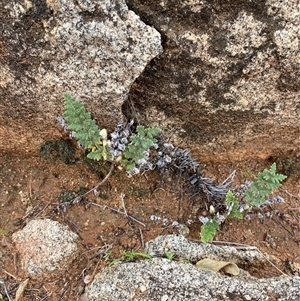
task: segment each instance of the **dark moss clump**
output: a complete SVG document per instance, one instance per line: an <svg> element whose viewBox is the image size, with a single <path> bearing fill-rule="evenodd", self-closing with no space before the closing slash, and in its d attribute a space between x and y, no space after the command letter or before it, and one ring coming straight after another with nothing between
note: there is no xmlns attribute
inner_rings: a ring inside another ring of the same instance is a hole
<svg viewBox="0 0 300 301"><path fill-rule="evenodd" d="M69 141L61 139L54 141L47 141L43 143L40 149L40 153L42 157L51 162L54 162L58 160L62 160L65 164L74 164L76 161L75 152L75 148L73 144Z"/></svg>

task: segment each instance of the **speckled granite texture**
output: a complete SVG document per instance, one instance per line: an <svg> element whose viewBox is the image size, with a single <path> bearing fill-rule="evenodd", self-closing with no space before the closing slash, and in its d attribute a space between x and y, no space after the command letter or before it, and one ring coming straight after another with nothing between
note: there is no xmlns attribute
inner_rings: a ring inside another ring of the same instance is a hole
<svg viewBox="0 0 300 301"><path fill-rule="evenodd" d="M298 0L289 0L279 1L275 0L203 1L175 1L171 0L157 1L128 0L129 7L146 20L154 24L164 37L164 53L150 63L143 74L138 78L130 93L130 98L138 109L141 104L143 109L137 112L141 122L161 127L166 137L172 137L175 144L183 140L196 156L203 161L236 161L250 158L265 159L273 155L299 151L300 77L300 25L300 5Z"/></svg>
<svg viewBox="0 0 300 301"><path fill-rule="evenodd" d="M12 239L16 246L20 256L21 265L27 277L36 278L50 278L54 275L61 275L68 267L77 256L79 252L78 245L78 236L63 225L48 219L38 219L31 221L21 230L13 234Z"/></svg>
<svg viewBox="0 0 300 301"><path fill-rule="evenodd" d="M300 296L300 277L279 277L264 279L257 279L253 277L244 276L240 277L231 277L212 272L198 270L194 265L175 261L171 261L164 258L154 258L151 260L144 260L139 262L129 263L121 263L111 267L103 269L95 278L91 285L86 287L85 293L82 297L81 301L99 301L103 300L110 301L116 300L165 301L188 301L192 300L211 301L215 301L234 300L238 301L251 300L255 301L274 300L280 301L293 300L299 300ZM148 243L145 250L152 254L163 255L165 251L171 251L178 256L186 255L186 258L198 259L204 255L211 256L232 258L237 257L237 251L234 252L232 248L223 249L208 245L199 245L189 242L183 237L169 235L171 236L162 236ZM255 260L255 256L249 256L248 262ZM245 260L247 255L243 254ZM241 256L238 260L242 261Z"/></svg>
<svg viewBox="0 0 300 301"><path fill-rule="evenodd" d="M133 11L128 10L124 0L105 0L97 1L85 0L25 1L21 0L11 1L3 0L0 4L1 39L0 48L0 152L17 150L24 152L38 151L41 140L53 139L59 135L55 117L63 114L63 93L67 92L84 101L88 109L101 125L112 129L124 118L121 107L126 98L130 87L136 78L141 74L148 62L162 51L160 34L152 27L145 25Z"/></svg>

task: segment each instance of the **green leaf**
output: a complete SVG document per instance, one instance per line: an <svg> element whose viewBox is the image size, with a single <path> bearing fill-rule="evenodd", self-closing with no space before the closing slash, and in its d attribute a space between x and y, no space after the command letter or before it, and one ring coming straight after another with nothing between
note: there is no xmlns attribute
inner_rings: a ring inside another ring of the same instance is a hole
<svg viewBox="0 0 300 301"><path fill-rule="evenodd" d="M239 210L239 202L238 198L234 195L232 191L229 190L226 195L226 198L225 203L227 207L231 206L231 210L228 215L228 216L234 218L242 219L243 217L242 213Z"/></svg>
<svg viewBox="0 0 300 301"><path fill-rule="evenodd" d="M97 150L93 152L91 152L86 156L90 159L96 160L98 161L102 158L102 154Z"/></svg>
<svg viewBox="0 0 300 301"><path fill-rule="evenodd" d="M138 162L140 160L144 158L144 153L149 151L150 147L154 145L154 144L158 140L153 137L154 133L156 136L161 130L157 128L146 128L143 126L137 126L136 133L132 134L130 138L130 143L126 147L123 153L123 157L128 161L122 160L121 163L127 170L132 170Z"/></svg>
<svg viewBox="0 0 300 301"><path fill-rule="evenodd" d="M262 172L258 174L257 179L244 194L249 207L261 205L265 203L267 198L273 191L281 186L281 181L285 180L287 176L280 174L276 174L276 163L273 163L270 168L271 169L266 169Z"/></svg>
<svg viewBox="0 0 300 301"><path fill-rule="evenodd" d="M201 241L205 243L209 241L212 241L214 237L219 229L219 225L216 220L211 219L206 223L201 226L201 231L200 233L201 237Z"/></svg>
<svg viewBox="0 0 300 301"><path fill-rule="evenodd" d="M127 163L129 164L125 164L127 165L125 166L127 170L132 170L135 166L135 164L133 163Z"/></svg>
<svg viewBox="0 0 300 301"><path fill-rule="evenodd" d="M73 97L68 94L64 94L65 108L64 117L68 125L68 129L75 131L75 138L81 140L78 142L84 146L84 147L89 148L97 143L100 139L99 129L95 122L91 117L90 113L86 112L86 111L82 102L80 102Z"/></svg>

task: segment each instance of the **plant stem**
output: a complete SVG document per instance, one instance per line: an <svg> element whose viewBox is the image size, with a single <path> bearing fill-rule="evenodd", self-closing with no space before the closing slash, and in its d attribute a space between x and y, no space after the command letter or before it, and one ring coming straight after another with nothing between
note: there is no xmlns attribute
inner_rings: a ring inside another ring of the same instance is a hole
<svg viewBox="0 0 300 301"><path fill-rule="evenodd" d="M111 167L107 175L105 176L103 180L101 180L98 184L88 191L80 196L81 197L83 197L92 192L96 189L101 185L105 183L111 174L114 169L115 164L113 162L111 166Z"/></svg>
<svg viewBox="0 0 300 301"><path fill-rule="evenodd" d="M144 226L145 228L145 224L141 222L133 216L132 215L119 210L109 206L105 205L101 205L94 202L89 201L89 202L86 203L89 204L96 206L97 207L99 207L105 209L107 208L108 209L116 213L124 215L128 218Z"/></svg>
<svg viewBox="0 0 300 301"><path fill-rule="evenodd" d="M73 199L67 202L65 202L61 204L59 204L52 209L54 210L62 210L60 209L66 210L67 207L80 202L83 198L85 196L91 192L92 192L96 189L101 185L105 183L111 174L114 168L115 164L113 162L108 173L104 178L105 179L101 180L98 184L88 191L81 195L76 197Z"/></svg>

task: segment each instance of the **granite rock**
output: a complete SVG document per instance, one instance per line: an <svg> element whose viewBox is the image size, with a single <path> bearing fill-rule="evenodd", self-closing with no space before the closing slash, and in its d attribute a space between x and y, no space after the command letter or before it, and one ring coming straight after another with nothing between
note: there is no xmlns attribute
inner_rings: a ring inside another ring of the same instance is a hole
<svg viewBox="0 0 300 301"><path fill-rule="evenodd" d="M112 129L124 116L138 120L143 125L161 127L164 138L171 137L172 144L191 148L194 157L202 162L233 162L247 159L266 160L281 157L299 156L300 69L299 24L300 9L298 0L278 0L189 1L167 0L160 1L120 0L116 1L50 0L45 1L5 0L0 3L1 31L0 56L0 152L38 152L39 145L46 140L53 140L61 137L60 129L55 124L55 116L62 114L62 92L68 92L83 100L100 126Z"/></svg>
<svg viewBox="0 0 300 301"><path fill-rule="evenodd" d="M170 300L174 301L197 300L207 301L240 300L298 300L300 297L299 287L300 283L300 277L294 276L268 278L266 279L258 279L246 276L231 277L214 272L199 270L194 265L176 261L172 261L161 257L156 257L151 260L146 260L130 263L121 263L104 269L96 275L91 285L87 286L83 295L80 301L121 300L141 300L145 301L156 300L165 301ZM198 250L195 244L188 242L185 238L178 236L162 236L150 242L146 248L153 255L158 255L167 250L174 252L174 254L180 256L184 254L190 258L195 259L200 256L199 251L201 247L203 257L204 251L208 257L213 249L214 256L222 253L226 258L232 257L232 250L221 250L218 251L208 244L198 245ZM247 260L251 262L253 258L248 257ZM228 256L224 255L228 251Z"/></svg>
<svg viewBox="0 0 300 301"><path fill-rule="evenodd" d="M70 231L67 227L49 219L39 219L31 221L21 230L13 234L12 238L20 255L21 266L27 276L36 279L50 279L55 276L62 275L68 268L74 259L78 256L79 250L77 243L78 237L75 233Z"/></svg>
<svg viewBox="0 0 300 301"><path fill-rule="evenodd" d="M198 159L205 162L223 162L244 160L249 158L262 160L288 154L299 154L299 139L300 125L299 121L300 103L300 61L299 32L300 6L298 0L235 1L176 1L172 0L156 1L138 1L128 0L129 7L141 16L142 20L155 26L162 33L164 53L153 60L131 88L130 99L135 106L140 122L161 127L166 137L172 137L173 145L183 141L182 145L189 147Z"/></svg>
<svg viewBox="0 0 300 301"><path fill-rule="evenodd" d="M83 101L100 126L112 129L119 121L123 120L122 105L126 98L131 85L144 69L148 62L162 51L160 34L152 27L148 26L132 11L128 10L124 0L113 1L69 0L50 0L42 1L18 0L14 1L4 0L0 5L1 38L0 51L0 153L38 153L41 142L61 137L61 131L54 117L63 113L63 93L68 92Z"/></svg>
<svg viewBox="0 0 300 301"><path fill-rule="evenodd" d="M160 236L150 241L145 244L145 251L150 255L156 257L163 257L167 253L172 253L181 258L187 259L193 262L196 262L202 259L207 258L215 260L227 261L231 261L237 264L242 264L245 268L245 262L248 262L253 266L257 264L260 265L261 263L266 261L266 256L264 255L255 248L249 248L242 251L238 251L235 247L225 246L221 247L213 244L194 243L190 241L181 235L169 235L165 236Z"/></svg>

